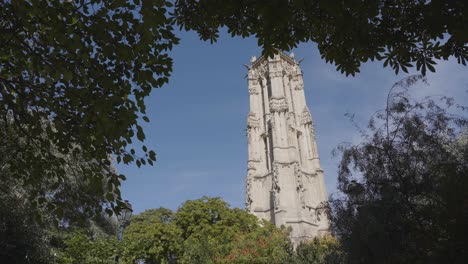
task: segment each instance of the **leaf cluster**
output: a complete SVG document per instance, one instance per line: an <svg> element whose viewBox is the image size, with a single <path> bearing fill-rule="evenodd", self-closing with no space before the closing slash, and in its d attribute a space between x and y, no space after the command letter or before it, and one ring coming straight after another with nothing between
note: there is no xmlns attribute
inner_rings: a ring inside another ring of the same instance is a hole
<svg viewBox="0 0 468 264"><path fill-rule="evenodd" d="M312 1L298 0L287 1L235 0L220 1L216 0L176 0L175 5L175 15L178 25L183 29L196 31L201 39L215 42L219 36L219 28L226 28L231 35L244 37L255 36L264 53L272 56L276 49L291 50L301 43L311 41L317 43L322 58L328 62L336 65L336 69L342 73L354 75L359 72L360 64L372 60L383 61L383 66L389 66L397 73L401 70L408 73L408 68L415 66L424 76L427 70L435 72L435 59L447 59L454 56L460 64L466 65L468 58L468 35L467 28L468 22L466 15L468 8L466 1L461 0L451 1L445 0L431 1L409 0L393 0L389 1L359 0L344 1L316 0Z"/></svg>
<svg viewBox="0 0 468 264"><path fill-rule="evenodd" d="M316 237L311 241L309 241L299 244L295 250L295 257L294 259L296 264L321 264L325 263L332 264L339 264L346 263L346 255L341 248L340 242L335 238L331 236L326 236L320 238Z"/></svg>
<svg viewBox="0 0 468 264"><path fill-rule="evenodd" d="M0 191L0 263L19 263L17 264L35 263L42 264L49 263L50 259L49 249L50 243L50 239L48 236L46 227L51 223L44 220L40 223L36 222L34 218L34 211L37 210L23 200L20 196L13 193L4 194Z"/></svg>
<svg viewBox="0 0 468 264"><path fill-rule="evenodd" d="M115 258L120 250L121 246L115 237L102 237L90 238L87 234L77 231L66 235L68 236L64 241L63 250L57 252L54 261L61 264L76 264L80 263L93 264L111 264L115 263Z"/></svg>
<svg viewBox="0 0 468 264"><path fill-rule="evenodd" d="M135 162L139 166L156 161L155 152L144 146L140 152L130 147L135 137L141 142L146 138L139 122L139 117L146 121L144 99L152 89L160 87L167 82L172 68L172 61L167 53L178 41L173 32L173 20L168 16L169 1L123 1L75 0L71 1L1 1L0 18L0 115L3 119L2 134L14 144L14 137L21 138L20 146L9 161L9 173L31 192L23 194L40 206L45 205L61 219L64 208L59 202L47 203L43 183L56 193L69 187L66 176L69 171L70 159L77 157L88 164L73 169L91 183L92 187L103 199L83 199L79 196L72 197L77 203L81 203L88 214L100 213L96 209L100 203L108 204L108 213L118 213L124 204L120 195L120 182L126 178L114 172L109 157L115 157L116 161L127 164Z"/></svg>
<svg viewBox="0 0 468 264"><path fill-rule="evenodd" d="M101 240L110 236L115 237L116 231L115 221L103 215L96 215L84 221L78 221L76 215L68 213L58 227L52 214L45 208L39 208L26 198L23 191L17 186L11 184L9 192L0 192L0 263L62 263L61 261L66 256L67 259L80 259L79 255L75 254L68 249L68 242L76 233L89 238ZM0 183L4 183L6 178L4 174L0 179ZM80 210L79 206L78 208L66 208L71 211ZM91 242L86 241L89 247L94 247ZM64 263L86 263L84 262L69 262L64 260ZM99 251L90 251L97 256ZM85 250L83 248L75 250ZM80 239L83 243L84 239Z"/></svg>

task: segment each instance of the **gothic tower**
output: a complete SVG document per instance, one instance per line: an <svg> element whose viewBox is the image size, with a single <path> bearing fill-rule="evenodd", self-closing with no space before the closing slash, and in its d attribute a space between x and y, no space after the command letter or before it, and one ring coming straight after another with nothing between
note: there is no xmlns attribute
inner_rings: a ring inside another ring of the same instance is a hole
<svg viewBox="0 0 468 264"><path fill-rule="evenodd" d="M272 58L263 56L258 59L252 56L251 63L248 67L248 89L250 97L250 112L247 119L248 145L248 166L246 198L246 205L249 211L260 218L266 219L279 226L283 225L292 227L291 238L294 244L328 232L328 219L322 214L319 218L314 211L320 203L327 200L323 172L320 166L312 117L306 104L302 74L299 64L294 58L293 54L288 56L280 52Z"/></svg>

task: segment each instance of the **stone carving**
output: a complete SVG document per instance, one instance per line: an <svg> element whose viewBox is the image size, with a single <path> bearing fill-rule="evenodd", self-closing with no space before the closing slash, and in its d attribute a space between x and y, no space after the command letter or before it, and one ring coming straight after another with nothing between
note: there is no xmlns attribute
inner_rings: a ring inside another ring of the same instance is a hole
<svg viewBox="0 0 468 264"><path fill-rule="evenodd" d="M248 161L248 170L256 170L256 167L254 161Z"/></svg>
<svg viewBox="0 0 468 264"><path fill-rule="evenodd" d="M251 68L247 68L249 69L247 75L249 80L254 80L258 78L258 74L257 70Z"/></svg>
<svg viewBox="0 0 468 264"><path fill-rule="evenodd" d="M266 76L268 72L267 67L266 69L266 65L261 65L258 69L257 71L259 76L263 77L267 77Z"/></svg>
<svg viewBox="0 0 468 264"><path fill-rule="evenodd" d="M301 119L301 124L305 125L306 124L312 124L312 120L310 112L309 113L308 109L304 108L303 112L301 114L300 121Z"/></svg>
<svg viewBox="0 0 468 264"><path fill-rule="evenodd" d="M305 196L305 192L303 180L303 174L298 163L297 162L293 164L294 168L294 173L296 180L296 189L298 193L300 202L301 202L301 206L304 208L306 207Z"/></svg>
<svg viewBox="0 0 468 264"><path fill-rule="evenodd" d="M302 80L303 79L298 77L296 82L295 89L296 90L302 90L304 89L304 85Z"/></svg>
<svg viewBox="0 0 468 264"><path fill-rule="evenodd" d="M319 175L315 172L316 173L309 173L302 171L302 174L306 177L310 179L318 176Z"/></svg>
<svg viewBox="0 0 468 264"><path fill-rule="evenodd" d="M259 94L258 89L256 86L250 86L252 87L248 89L250 90L248 90L250 95L254 95Z"/></svg>
<svg viewBox="0 0 468 264"><path fill-rule="evenodd" d="M259 84L258 79L256 78L249 78L249 83L250 81L249 85L254 85L255 86Z"/></svg>
<svg viewBox="0 0 468 264"><path fill-rule="evenodd" d="M289 112L287 115L288 134L287 141L288 139L288 145L290 146L294 146L296 138L295 136L294 136L296 132L295 123L295 119L294 114L293 112Z"/></svg>
<svg viewBox="0 0 468 264"><path fill-rule="evenodd" d="M268 122L269 122L272 116L271 114L267 112L268 113L265 113L264 117L267 123Z"/></svg>
<svg viewBox="0 0 468 264"><path fill-rule="evenodd" d="M274 163L273 166L273 175L272 173L273 177L273 189L279 191L280 189L278 178L279 172L279 168L278 163Z"/></svg>
<svg viewBox="0 0 468 264"><path fill-rule="evenodd" d="M270 72L269 75L271 77L280 77L284 76L284 73L281 71L273 71L275 72Z"/></svg>
<svg viewBox="0 0 468 264"><path fill-rule="evenodd" d="M302 75L302 72L299 65L297 64L296 64L293 69L295 75L298 76Z"/></svg>
<svg viewBox="0 0 468 264"><path fill-rule="evenodd" d="M271 129L273 130L275 127L275 121L273 117L269 119L269 124Z"/></svg>
<svg viewBox="0 0 468 264"><path fill-rule="evenodd" d="M303 190L304 187L302 177L302 173L300 169L299 165L296 161L293 166L294 170L294 174L296 179L296 187L297 191Z"/></svg>
<svg viewBox="0 0 468 264"><path fill-rule="evenodd" d="M287 75L292 76L295 68L294 64L292 64L288 61L282 61L282 64L281 64L284 71L284 75Z"/></svg>
<svg viewBox="0 0 468 264"><path fill-rule="evenodd" d="M251 112L252 113L249 113L247 120L247 125L248 129L253 128L259 128L260 126L260 119L256 117L256 114Z"/></svg>
<svg viewBox="0 0 468 264"><path fill-rule="evenodd" d="M279 176L279 168L277 163L274 163L273 165L272 182L273 188L275 199L274 198L275 209L277 210L279 209L280 201L280 194L279 194L281 189L280 188L278 176Z"/></svg>
<svg viewBox="0 0 468 264"><path fill-rule="evenodd" d="M315 139L315 130L313 125L312 124L310 128L311 130L311 136L314 141Z"/></svg>
<svg viewBox="0 0 468 264"><path fill-rule="evenodd" d="M287 124L290 126L288 127L294 128L295 124L295 114L292 112L288 112L287 117Z"/></svg>
<svg viewBox="0 0 468 264"><path fill-rule="evenodd" d="M273 191L274 195L274 206L275 210L279 210L280 202L280 198L279 191Z"/></svg>
<svg viewBox="0 0 468 264"><path fill-rule="evenodd" d="M273 57L270 57L270 56L266 59L270 62L279 61L280 59L280 54L278 53L276 54L274 54Z"/></svg>
<svg viewBox="0 0 468 264"><path fill-rule="evenodd" d="M270 101L270 111L273 112L284 112L288 111L288 104L286 100L287 99L283 97L281 98L271 98Z"/></svg>
<svg viewBox="0 0 468 264"><path fill-rule="evenodd" d="M252 192L252 178L248 176L247 178L246 185L246 200L245 204L247 209L250 211L251 209L252 202L253 202L251 194Z"/></svg>
<svg viewBox="0 0 468 264"><path fill-rule="evenodd" d="M277 64L278 63L270 63L271 67L270 73L271 72L273 72L277 70L278 69Z"/></svg>

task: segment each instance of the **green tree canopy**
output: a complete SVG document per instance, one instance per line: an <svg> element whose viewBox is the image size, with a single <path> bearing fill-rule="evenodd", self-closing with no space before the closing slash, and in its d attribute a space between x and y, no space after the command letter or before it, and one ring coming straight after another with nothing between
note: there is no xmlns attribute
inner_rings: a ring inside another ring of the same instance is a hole
<svg viewBox="0 0 468 264"><path fill-rule="evenodd" d="M433 98L427 98L421 101L413 101L407 92L408 87L420 79L420 76L412 76L396 84L389 94L387 107L376 115L369 123L370 134L363 134L363 143L356 145L341 145L342 156L338 177L340 194L331 199L331 212L332 230L339 237L351 263L463 263L468 257L466 232L468 219L467 203L468 199L468 152L466 107L455 104L451 98L442 97L440 103Z"/></svg>
<svg viewBox="0 0 468 264"><path fill-rule="evenodd" d="M248 264L286 264L295 263L293 257L293 249L291 241L287 238L289 232L285 227L278 228L270 222L264 221L261 228L259 228L252 232L237 234L231 243L231 248L228 254L219 259L217 263Z"/></svg>
<svg viewBox="0 0 468 264"><path fill-rule="evenodd" d="M345 254L341 249L341 245L337 239L331 236L327 236L320 238L316 237L311 241L307 241L303 243L299 244L295 250L294 259L294 264L341 264L346 263L346 259Z"/></svg>
<svg viewBox="0 0 468 264"><path fill-rule="evenodd" d="M291 245L287 237L288 233L286 229L279 229L267 222L260 223L257 218L246 211L235 208L230 208L227 203L218 198L204 197L200 199L187 201L174 214L167 209L162 208L149 210L132 217L132 223L125 233L125 249L121 259L123 262L133 263L138 260L143 260L147 263L278 263L289 263L285 260L291 255ZM246 260L258 259L258 261L250 262Z"/></svg>
<svg viewBox="0 0 468 264"><path fill-rule="evenodd" d="M22 197L21 192L14 191L6 194L0 192L0 263L39 263L103 263L101 262L93 262L89 259L108 256L117 250L115 243L116 226L114 220L103 215L96 215L91 219L84 221L69 221L58 227L54 222L48 211L31 205L30 201ZM103 249L108 248L107 254ZM37 221L38 214L41 220Z"/></svg>
<svg viewBox="0 0 468 264"><path fill-rule="evenodd" d="M175 263L176 257L182 254L183 245L182 232L180 228L173 223L173 214L171 210L164 208L146 210L138 215L132 217L130 227L125 231L124 240L126 245L123 254L122 261L130 263L134 263L139 260L143 260L147 264L165 263Z"/></svg>
<svg viewBox="0 0 468 264"><path fill-rule="evenodd" d="M56 179L44 179L38 187L24 184L27 178L15 175L16 167L25 159L31 159L31 163L40 163L41 168L49 168L55 160L33 160L37 155L35 148L28 148L26 139L13 131L14 126L4 125L4 122L11 122L11 119L0 119L0 127L8 129L0 129L0 263L50 263L53 259L53 253L60 251L64 237L70 230L80 229L85 230L94 236L115 233L115 226L112 219L105 217L103 213L90 215L89 210L101 211L102 190L96 190L91 178L86 178L87 174L77 173L81 168L88 169L87 163L80 159L78 155L72 156L61 156L67 163L61 166L56 166L62 170L64 182L57 188L53 188ZM30 199L33 195L36 199Z"/></svg>
<svg viewBox="0 0 468 264"><path fill-rule="evenodd" d="M185 202L175 213L168 209L162 208L148 210L132 217L130 226L126 230L122 244L117 244L115 237L97 236L81 230L66 235L58 254L59 263L69 264L88 263L111 263L113 256L120 255L119 263L174 264L191 264L196 263L211 264L302 264L309 263L326 264L340 264L345 262L344 255L337 240L332 237L318 237L311 241L300 244L294 252L288 236L290 230L283 226L279 228L267 221L261 221L246 211L230 207L227 203L218 198L204 197L200 199Z"/></svg>
<svg viewBox="0 0 468 264"><path fill-rule="evenodd" d="M68 236L64 241L63 249L54 259L51 263L70 264L80 264L84 263L89 264L115 264L115 257L119 252L121 248L115 237L103 237L91 238L82 232L77 231L66 235Z"/></svg>
<svg viewBox="0 0 468 264"><path fill-rule="evenodd" d="M0 263L18 263L16 264L36 263L40 264L45 263L49 263L49 250L50 242L47 236L47 228L45 228L49 223L42 222L42 224L38 223L33 216L33 212L38 209L33 207L26 201L26 203L20 196L13 193L4 194L3 192L0 192Z"/></svg>
<svg viewBox="0 0 468 264"><path fill-rule="evenodd" d="M152 164L156 160L155 153L144 146L141 151L129 147L133 140L143 141L146 137L137 119L149 120L145 115L144 99L153 88L161 87L167 81L172 68L172 62L167 53L178 40L173 33L172 21L167 10L172 4L168 1L112 1L90 0L60 1L6 1L0 1L0 114L4 121L1 128L3 133L17 135L24 140L16 156L10 162L9 173L31 191L24 195L41 205L48 202L44 195L43 182L50 183L51 191L60 190L67 182L65 168L69 165L67 157L79 156L87 165L77 168L99 193L99 200L79 199L88 214L99 212L100 208L96 203L107 206L109 213L118 211L123 205L119 190L120 182L126 178L116 173L112 168L109 156L115 157L117 162L143 164ZM46 204L60 217L64 207L57 202Z"/></svg>
<svg viewBox="0 0 468 264"><path fill-rule="evenodd" d="M183 28L198 32L202 40L216 41L219 35L219 28L225 27L232 36L255 36L266 54L272 55L276 48L283 50L290 50L302 42L312 41L316 43L323 59L336 65L338 70L343 73L355 75L359 70L361 63L371 60L383 61L385 66L390 66L397 73L401 70L407 72L409 67L416 65L417 70L424 74L428 71L435 71L435 59L447 59L452 57L465 66L468 59L467 2L463 0L444 0L432 1L410 0L366 0L362 1L352 0L343 1L335 0L316 0L312 1L298 0L283 1L237 0L177 0L175 6L175 14L178 24Z"/></svg>

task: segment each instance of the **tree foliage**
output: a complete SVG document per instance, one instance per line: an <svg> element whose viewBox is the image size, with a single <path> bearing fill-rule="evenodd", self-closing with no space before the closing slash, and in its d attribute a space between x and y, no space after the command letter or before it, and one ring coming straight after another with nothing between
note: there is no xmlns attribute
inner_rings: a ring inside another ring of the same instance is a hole
<svg viewBox="0 0 468 264"><path fill-rule="evenodd" d="M159 208L146 211L132 218L131 224L125 233L125 241L126 245L123 254L122 261L130 263L135 263L139 260L143 260L147 264L165 263L173 263L176 257L181 255L182 249L182 244L181 231L172 221L172 217L173 213L169 210L164 208Z"/></svg>
<svg viewBox="0 0 468 264"><path fill-rule="evenodd" d="M64 241L63 249L55 258L56 263L65 264L80 264L84 263L89 264L115 264L115 258L121 249L115 237L103 237L91 238L82 232L77 231L66 235L69 236Z"/></svg>
<svg viewBox="0 0 468 264"><path fill-rule="evenodd" d="M327 236L320 238L316 237L311 241L307 241L303 243L299 244L295 250L294 261L295 264L339 264L346 263L345 253L342 251L340 243L337 239L331 236Z"/></svg>
<svg viewBox="0 0 468 264"><path fill-rule="evenodd" d="M317 0L313 1L295 0L290 1L228 0L224 1L210 0L177 0L175 6L175 15L178 23L183 29L197 31L201 39L213 42L219 37L219 28L225 27L232 36L255 36L258 40L258 44L263 47L264 53L270 55L274 53L276 48L283 50L290 50L302 42L312 41L316 43L323 59L336 65L338 72L354 75L358 72L362 63L371 60L383 61L383 66L389 66L397 73L401 70L407 72L409 67L415 66L424 75L427 70L435 72L436 59L456 58L459 63L466 65L468 60L467 1L455 0L422 1L418 0L344 1Z"/></svg>
<svg viewBox="0 0 468 264"><path fill-rule="evenodd" d="M451 98L442 97L438 103L434 98L426 98L421 101L412 100L407 93L407 88L422 77L414 76L397 83L391 90L385 110L377 113L369 124L370 135L365 133L362 144L341 146L342 158L339 168L339 188L341 195L331 199L331 213L332 229L340 239L351 263L463 263L468 258L466 246L468 242L466 237L468 216L467 206L468 196L468 156L466 107L455 104Z"/></svg>
<svg viewBox="0 0 468 264"><path fill-rule="evenodd" d="M276 264L295 263L293 257L293 248L288 236L289 231L283 227L282 228L278 228L271 223L266 221L262 222L262 227L252 232L238 234L231 243L231 249L228 254L221 259L218 263L234 263L239 264L243 263L260 264Z"/></svg>
<svg viewBox="0 0 468 264"><path fill-rule="evenodd" d="M28 155L34 155L34 149L28 149L25 138L12 132L0 129L0 253L0 263L50 263L53 259L54 252L58 252L65 235L71 230L78 228L93 234L104 234L115 233L115 226L110 219L101 214L90 214L84 210L93 206L99 212L101 198L93 186L92 182L82 174L75 172L81 166L86 168L86 163L76 157L72 158L63 156L67 161L67 165L62 167L64 174L64 182L60 187L54 189L52 180L44 179L39 188L24 184L25 179L14 174L17 159L33 158ZM55 161L43 160L37 161L33 160L30 162L40 162L43 167L47 167L49 162ZM5 121L0 119L0 127L13 128L9 125L5 126L3 122L11 122L10 118ZM30 200L32 193L40 191L37 199ZM82 201L89 201L85 206L83 206Z"/></svg>
<svg viewBox="0 0 468 264"><path fill-rule="evenodd" d="M332 237L318 237L313 240L299 245L295 251L288 237L290 230L283 226L279 228L267 221L261 221L246 211L234 208L230 208L228 204L218 198L204 197L200 199L187 201L175 212L165 208L151 209L132 217L130 226L126 229L122 244L117 244L114 236L97 236L82 229L65 236L62 247L58 248L59 263L69 264L80 263L107 263L118 254L120 263L173 264L190 264L194 263L213 264L301 264L308 263L327 264L344 263L344 255L337 240Z"/></svg>
<svg viewBox="0 0 468 264"><path fill-rule="evenodd" d="M106 256L104 252L100 252L104 248L115 249L113 245L107 245L113 241L106 241L110 237L115 237L116 231L115 221L103 215L96 215L92 218L85 221L75 221L69 219L60 226L56 225L47 210L33 206L29 200L25 199L15 186L13 186L13 191L9 193L0 193L0 263L77 263L101 263L103 262L95 262ZM40 215L40 221L37 221L37 215ZM92 262L91 259L95 259L96 261ZM80 255L75 253L80 251Z"/></svg>
<svg viewBox="0 0 468 264"><path fill-rule="evenodd" d="M168 1L103 1L99 0L43 1L28 1L1 1L0 18L0 115L4 120L1 130L6 133L6 137L19 135L23 142L9 160L9 173L31 191L24 195L40 205L47 205L59 218L64 207L58 202L49 202L42 188L44 181L55 191L64 188L69 160L78 157L86 163L76 168L92 185L99 195L99 200L83 199L79 200L88 213L100 213L96 203L108 206L108 213L117 212L124 205L120 195L120 182L126 178L116 173L111 166L110 155L118 161L127 164L134 162L139 166L156 161L155 152L144 147L141 151L129 147L135 139L142 141L146 138L138 121L139 117L146 121L144 100L153 88L160 87L167 82L172 68L172 62L167 53L178 40L173 33L172 20L168 14L168 9L172 4Z"/></svg>
<svg viewBox="0 0 468 264"><path fill-rule="evenodd" d="M32 212L38 209L33 207L18 196L13 193L5 194L0 191L0 263L16 263L20 264L27 263L49 263L49 259L50 240L47 234L47 229L45 228L49 223L44 220L41 224L34 220Z"/></svg>
<svg viewBox="0 0 468 264"><path fill-rule="evenodd" d="M6 197L17 199L30 208L28 217L39 223L44 220L49 221L52 215L56 224L60 222L77 225L79 221L81 225L85 224L90 220L101 215L103 206L107 201L104 194L109 195L119 194L118 190L107 191L104 185L111 176L115 174L115 170L110 166L111 171L100 171L100 178L90 177L90 171L97 167L94 161L83 160L82 156L78 154L63 155L58 152L56 146L49 146L49 151L55 157L51 159L45 159L37 148L30 147L27 138L18 131L12 119L8 117L4 120L0 120L0 127L5 128L0 130L0 193ZM25 172L27 175L21 175L19 171ZM63 160L57 165L57 159Z"/></svg>
<svg viewBox="0 0 468 264"><path fill-rule="evenodd" d="M137 260L143 260L147 263L278 263L289 263L287 262L277 262L286 258L289 254L287 250L290 246L286 230L281 230L269 223L260 224L257 218L244 210L230 208L228 204L218 198L204 197L200 199L185 202L174 214L167 209L162 208L146 211L139 215L133 217L131 226L125 231L125 249L121 260L132 264ZM259 260L255 262L241 262L247 259L253 260L253 256Z"/></svg>

